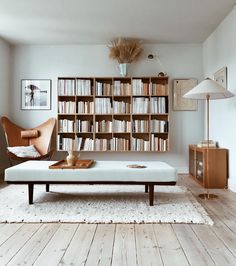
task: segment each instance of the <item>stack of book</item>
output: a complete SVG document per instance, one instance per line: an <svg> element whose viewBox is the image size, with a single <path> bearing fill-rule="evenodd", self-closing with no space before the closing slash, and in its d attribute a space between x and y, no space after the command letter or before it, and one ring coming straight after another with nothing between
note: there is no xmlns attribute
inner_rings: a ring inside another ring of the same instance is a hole
<svg viewBox="0 0 236 266"><path fill-rule="evenodd" d="M74 96L75 94L75 84L74 80L70 79L59 79L58 82L58 95L61 96L65 96L63 95L70 96Z"/></svg>
<svg viewBox="0 0 236 266"><path fill-rule="evenodd" d="M95 124L95 128L96 132L112 132L112 121L104 120L100 120L102 121L96 121Z"/></svg>
<svg viewBox="0 0 236 266"><path fill-rule="evenodd" d="M162 114L167 113L166 110L166 101L165 97L151 97L150 102L150 111L151 113L155 113Z"/></svg>
<svg viewBox="0 0 236 266"><path fill-rule="evenodd" d="M85 120L77 120L77 128L78 132L93 132L93 121Z"/></svg>
<svg viewBox="0 0 236 266"><path fill-rule="evenodd" d="M86 101L79 101L77 104L78 109L77 113L84 114L93 114L94 112L94 102Z"/></svg>
<svg viewBox="0 0 236 266"><path fill-rule="evenodd" d="M112 88L113 88L112 84L109 83L99 82L96 81L96 95L99 96L104 96L104 95L108 96L112 95Z"/></svg>
<svg viewBox="0 0 236 266"><path fill-rule="evenodd" d="M74 121L72 120L64 119L60 119L58 124L58 128L59 132L64 132L62 133L69 132L74 132Z"/></svg>
<svg viewBox="0 0 236 266"><path fill-rule="evenodd" d="M140 97L138 98L134 98L133 101L133 113L148 113L149 111L149 100L148 98Z"/></svg>
<svg viewBox="0 0 236 266"><path fill-rule="evenodd" d="M71 101L59 101L58 104L58 113L61 114L74 114L76 111L76 107L75 102Z"/></svg>
<svg viewBox="0 0 236 266"><path fill-rule="evenodd" d="M84 79L77 79L76 82L76 95L81 96L89 96L93 94L92 91L91 80L87 79L83 80Z"/></svg>
<svg viewBox="0 0 236 266"><path fill-rule="evenodd" d="M115 80L114 83L114 95L121 96L127 96L131 95L131 84L129 83L124 83L118 80Z"/></svg>
<svg viewBox="0 0 236 266"><path fill-rule="evenodd" d="M131 121L119 120L114 120L113 125L113 132L131 132Z"/></svg>
<svg viewBox="0 0 236 266"><path fill-rule="evenodd" d="M130 113L130 103L122 101L114 101L113 104L113 109L114 113Z"/></svg>
<svg viewBox="0 0 236 266"><path fill-rule="evenodd" d="M149 121L147 120L133 120L133 132L137 133L138 132L148 132L149 130Z"/></svg>
<svg viewBox="0 0 236 266"><path fill-rule="evenodd" d="M109 98L96 98L95 101L95 112L98 114L108 114L112 113L111 99Z"/></svg>
<svg viewBox="0 0 236 266"><path fill-rule="evenodd" d="M168 132L168 122L163 120L158 120L154 119L153 121L152 119L150 123L151 127L151 132L160 133Z"/></svg>

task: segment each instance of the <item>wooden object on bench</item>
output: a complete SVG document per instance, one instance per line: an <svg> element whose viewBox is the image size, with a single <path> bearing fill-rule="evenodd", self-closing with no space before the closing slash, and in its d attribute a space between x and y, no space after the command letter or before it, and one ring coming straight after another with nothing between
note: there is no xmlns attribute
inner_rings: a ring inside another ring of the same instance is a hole
<svg viewBox="0 0 236 266"><path fill-rule="evenodd" d="M62 160L60 161L59 161L49 166L49 169L86 169L90 167L91 167L94 162L94 160L77 160L75 165L73 166L68 166L67 162L66 160Z"/></svg>

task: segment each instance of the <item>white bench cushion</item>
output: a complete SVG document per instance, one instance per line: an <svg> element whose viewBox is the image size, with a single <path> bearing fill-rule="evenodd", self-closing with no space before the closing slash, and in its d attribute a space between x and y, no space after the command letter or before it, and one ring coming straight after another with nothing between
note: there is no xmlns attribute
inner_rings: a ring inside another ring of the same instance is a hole
<svg viewBox="0 0 236 266"><path fill-rule="evenodd" d="M53 161L28 161L9 168L5 170L5 181L64 181L68 182L73 181L119 181L123 182L127 181L136 182L172 182L177 180L177 170L166 163L158 161L146 161L142 162L126 161L96 161L94 165L88 169L68 169L64 170L58 169L49 169L48 166L56 162ZM146 165L148 167L139 169L135 168L129 168L126 166L132 164Z"/></svg>

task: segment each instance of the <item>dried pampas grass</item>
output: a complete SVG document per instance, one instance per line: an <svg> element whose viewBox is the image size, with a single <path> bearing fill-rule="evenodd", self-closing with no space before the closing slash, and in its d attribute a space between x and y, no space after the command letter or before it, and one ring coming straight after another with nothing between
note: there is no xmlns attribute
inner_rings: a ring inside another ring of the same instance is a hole
<svg viewBox="0 0 236 266"><path fill-rule="evenodd" d="M120 64L123 63L130 63L137 60L140 56L143 51L140 41L131 39L122 38L118 38L111 41L111 45L109 46L110 52L109 57L113 59L118 61Z"/></svg>

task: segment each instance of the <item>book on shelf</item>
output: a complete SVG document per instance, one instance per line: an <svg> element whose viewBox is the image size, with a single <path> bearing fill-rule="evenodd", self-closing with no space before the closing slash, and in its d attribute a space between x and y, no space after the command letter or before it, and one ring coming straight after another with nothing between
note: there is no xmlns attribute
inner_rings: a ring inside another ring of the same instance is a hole
<svg viewBox="0 0 236 266"><path fill-rule="evenodd" d="M89 96L93 95L91 83L91 80L89 79L76 79L76 95L79 96Z"/></svg>
<svg viewBox="0 0 236 266"><path fill-rule="evenodd" d="M164 139L154 135L155 134L151 134L151 150L154 151L167 151L168 149L168 140L166 139Z"/></svg>
<svg viewBox="0 0 236 266"><path fill-rule="evenodd" d="M142 133L143 132L148 132L149 130L149 121L147 120L133 120L133 126L132 131L136 133L138 132Z"/></svg>
<svg viewBox="0 0 236 266"><path fill-rule="evenodd" d="M77 151L93 151L94 149L94 140L91 138L86 138L78 137L77 140Z"/></svg>
<svg viewBox="0 0 236 266"><path fill-rule="evenodd" d="M131 141L132 150L135 151L150 151L150 142L149 140L145 140L141 138L136 138L132 137L132 143Z"/></svg>
<svg viewBox="0 0 236 266"><path fill-rule="evenodd" d="M70 132L74 132L75 126L74 128L74 124L75 124L73 120L63 119L59 119L58 124L59 122L58 127L58 131L61 132L66 133Z"/></svg>
<svg viewBox="0 0 236 266"><path fill-rule="evenodd" d="M167 113L166 98L164 97L151 97L150 102L150 111L151 113L155 113L162 114Z"/></svg>
<svg viewBox="0 0 236 266"><path fill-rule="evenodd" d="M93 121L87 120L77 120L77 131L80 132L91 132L95 131L93 129Z"/></svg>
<svg viewBox="0 0 236 266"><path fill-rule="evenodd" d="M164 96L168 95L168 87L166 85L155 83L151 83L151 95L155 95Z"/></svg>
<svg viewBox="0 0 236 266"><path fill-rule="evenodd" d="M151 131L152 132L159 133L163 133L168 132L168 121L162 120L161 120L154 119L150 121Z"/></svg>
<svg viewBox="0 0 236 266"><path fill-rule="evenodd" d="M74 96L75 94L75 83L74 79L59 79L58 82L58 95L61 96Z"/></svg>
<svg viewBox="0 0 236 266"><path fill-rule="evenodd" d="M98 132L112 132L112 121L106 120L102 120L100 121L96 121L95 124L95 131Z"/></svg>
<svg viewBox="0 0 236 266"><path fill-rule="evenodd" d="M133 112L134 114L139 113L148 113L149 111L149 99L144 97L140 97L138 98L134 98L133 101Z"/></svg>
<svg viewBox="0 0 236 266"><path fill-rule="evenodd" d="M93 114L94 112L94 102L88 101L78 101L77 106L77 113L82 114Z"/></svg>
<svg viewBox="0 0 236 266"><path fill-rule="evenodd" d="M74 114L76 111L76 106L75 102L71 101L59 101L58 104L58 113L61 114Z"/></svg>
<svg viewBox="0 0 236 266"><path fill-rule="evenodd" d="M96 98L95 101L95 113L98 114L111 114L112 112L112 108L111 99L109 98Z"/></svg>
<svg viewBox="0 0 236 266"><path fill-rule="evenodd" d="M114 137L111 141L111 150L114 151L129 151L130 141L129 139L119 138Z"/></svg>
<svg viewBox="0 0 236 266"><path fill-rule="evenodd" d="M130 113L130 104L129 102L119 101L113 101L113 111L116 115L117 113L121 114L124 113L122 114Z"/></svg>
<svg viewBox="0 0 236 266"><path fill-rule="evenodd" d="M134 97L136 95L147 95L148 97L149 93L149 83L145 83L141 80L143 79L133 79L132 82L132 89Z"/></svg>
<svg viewBox="0 0 236 266"><path fill-rule="evenodd" d="M130 96L131 94L131 85L130 83L126 83L122 82L119 80L115 80L114 83L114 96Z"/></svg>
<svg viewBox="0 0 236 266"><path fill-rule="evenodd" d="M100 139L96 138L95 141L95 150L98 151L102 151L111 150L111 139L107 139L103 138L102 140L102 138Z"/></svg>
<svg viewBox="0 0 236 266"><path fill-rule="evenodd" d="M113 132L131 132L131 121L122 120L118 120L114 119L113 124Z"/></svg>
<svg viewBox="0 0 236 266"><path fill-rule="evenodd" d="M75 144L74 139L65 137L63 137L60 135L58 135L57 138L58 138L57 140L58 146L58 150L65 150L67 151L72 149L73 150L74 150Z"/></svg>
<svg viewBox="0 0 236 266"><path fill-rule="evenodd" d="M96 88L95 86L96 91L96 95L98 96L102 96L106 95L107 96L111 96L112 94L113 89L113 85L109 83L104 82L100 82L96 81Z"/></svg>

